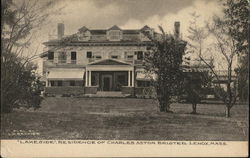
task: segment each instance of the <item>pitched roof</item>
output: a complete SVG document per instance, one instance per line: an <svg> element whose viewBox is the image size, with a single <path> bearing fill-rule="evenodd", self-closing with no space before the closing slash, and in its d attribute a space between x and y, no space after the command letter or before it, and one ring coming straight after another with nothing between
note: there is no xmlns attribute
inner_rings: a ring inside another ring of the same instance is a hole
<svg viewBox="0 0 250 158"><path fill-rule="evenodd" d="M69 44L76 43L99 43L103 42L114 43L135 42L144 42L140 40L140 36L138 35L144 30L138 29L128 29L122 30L116 25L115 25L113 26L107 30L108 29L89 29L85 26L81 27L79 30L79 32L68 36L66 36L61 39L53 39L43 43L43 44L47 45L62 44L66 44L71 43ZM106 34L108 30L121 30L123 33L123 38L119 41L116 42L110 41L107 39ZM85 41L83 41L79 40L79 33L85 32L86 31L90 31L90 33L91 35L89 40ZM151 28L146 25L141 29L144 29Z"/></svg>
<svg viewBox="0 0 250 158"><path fill-rule="evenodd" d="M141 30L152 29L147 25L146 25L142 28L141 29Z"/></svg>
<svg viewBox="0 0 250 158"><path fill-rule="evenodd" d="M86 27L84 26L80 28L79 31L80 32L84 32L88 30L90 30Z"/></svg>
<svg viewBox="0 0 250 158"><path fill-rule="evenodd" d="M107 30L122 30L116 25L113 26Z"/></svg>
<svg viewBox="0 0 250 158"><path fill-rule="evenodd" d="M120 61L112 59L106 59L92 63L88 64L91 65L129 65L131 64Z"/></svg>

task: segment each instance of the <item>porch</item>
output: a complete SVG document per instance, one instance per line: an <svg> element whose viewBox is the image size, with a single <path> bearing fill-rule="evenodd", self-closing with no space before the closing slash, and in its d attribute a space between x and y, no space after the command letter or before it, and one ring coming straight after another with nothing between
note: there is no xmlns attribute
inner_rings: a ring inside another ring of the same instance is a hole
<svg viewBox="0 0 250 158"><path fill-rule="evenodd" d="M105 92L116 91L120 91L124 94L131 93L132 89L134 86L135 81L134 68L130 63L123 62L118 60L110 59L100 61L91 63L90 64L86 66L85 75L85 93L88 94L95 94L100 91Z"/></svg>

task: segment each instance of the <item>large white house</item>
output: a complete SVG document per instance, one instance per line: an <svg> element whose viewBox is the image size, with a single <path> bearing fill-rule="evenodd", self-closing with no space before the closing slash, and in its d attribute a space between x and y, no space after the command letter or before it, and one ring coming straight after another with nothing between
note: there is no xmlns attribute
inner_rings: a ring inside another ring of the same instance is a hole
<svg viewBox="0 0 250 158"><path fill-rule="evenodd" d="M84 26L78 30L78 32L69 36L64 36L64 24L58 24L58 39L50 40L44 43L46 47L46 52L41 55L43 59L43 71L46 78L46 92L51 93L68 94L66 93L89 94L95 94L99 92L114 91L119 91L125 94L130 94L141 93L140 87L148 87L150 79L157 77L153 75L145 75L143 67L144 57L144 53L148 51L152 45L152 41L143 33L147 32L153 36L159 35L153 29L147 26L147 25L139 29L127 30L129 29L122 29L115 25L108 29L97 30L95 29L89 29ZM179 31L179 22L175 22L175 31L178 37Z"/></svg>

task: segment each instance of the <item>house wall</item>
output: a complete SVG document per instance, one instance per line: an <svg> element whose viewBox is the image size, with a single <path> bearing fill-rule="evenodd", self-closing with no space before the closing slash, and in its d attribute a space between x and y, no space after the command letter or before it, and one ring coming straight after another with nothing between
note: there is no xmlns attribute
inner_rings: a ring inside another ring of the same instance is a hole
<svg viewBox="0 0 250 158"><path fill-rule="evenodd" d="M77 33L77 39L76 40L84 43L76 43L79 45L74 45L68 46L68 45L56 47L57 46L47 46L46 50L50 50L54 52L54 61L49 61L47 57L43 57L44 69L45 74L52 69L59 69L79 68L83 68L87 70L88 64L92 62L100 60L94 56L101 56L101 59L110 59L114 56L118 56L117 60L123 61L129 63L129 71L128 68L116 70L118 66L112 66L108 71L126 71L125 80L128 85L128 76L127 72L134 71L134 66L138 65L142 65L142 61L137 62L137 56L135 52L140 51L145 52L147 51L147 47L144 42L143 45L139 45L139 41L149 41L145 37L140 34L135 30L127 34L122 31L118 29L112 30L107 30L106 34L97 33L95 34L91 31L84 31L86 28L82 30L83 32ZM64 87L49 87L48 88L47 91L53 93L71 93L79 90L79 87L70 87L69 82L65 82ZM81 87L80 92L83 92L87 94L95 94L97 90L97 87L90 84L90 87ZM66 63L59 63L58 58L61 52L66 52ZM128 94L132 94L134 90L130 87L123 87L121 92ZM71 62L71 52L76 52L76 62ZM113 73L113 86L118 84L114 79L119 77L117 77L118 73ZM102 64L100 68L96 66L97 69L92 69L93 72L98 71L105 71L102 69L103 65ZM116 39L111 36L116 36L114 32L120 32L120 36ZM87 58L87 52L92 52L92 59ZM131 78L134 77L134 73L131 73ZM92 45L99 43L97 47ZM133 55L133 57L127 58L128 54L129 56ZM89 41L88 45L83 45ZM99 83L100 85L100 78L98 75ZM104 45L109 41L108 45ZM82 82L87 85L85 81ZM131 86L133 86L131 80ZM48 82L47 82L46 82L48 87Z"/></svg>
<svg viewBox="0 0 250 158"><path fill-rule="evenodd" d="M100 54L102 57L102 59L110 59L112 55L115 56L119 56L118 60L126 61L128 60L126 56L126 54L133 54L134 56L135 57L131 60L136 60L137 58L137 56L135 54L136 51L141 51L146 52L146 46L88 46L84 47L78 46L65 46L65 47L58 49L56 48L55 52L54 50L54 61L52 62L48 61L48 58L46 57L43 58L44 63L44 67L54 67L58 65L58 64L63 65L77 65L84 66L93 61L97 60L99 59L95 59L89 60L87 57L87 52L92 52L92 55L96 53ZM66 52L67 57L66 58L66 63L58 63L58 57L61 52ZM77 64L71 63L71 52L74 51L75 51L77 56L76 63ZM50 49L53 47L49 48Z"/></svg>

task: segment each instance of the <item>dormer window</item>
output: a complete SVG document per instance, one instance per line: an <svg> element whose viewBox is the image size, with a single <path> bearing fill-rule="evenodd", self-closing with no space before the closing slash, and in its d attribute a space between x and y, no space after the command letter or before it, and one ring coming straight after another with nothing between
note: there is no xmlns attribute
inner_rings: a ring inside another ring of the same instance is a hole
<svg viewBox="0 0 250 158"><path fill-rule="evenodd" d="M110 31L109 34L109 39L112 40L120 40L121 36L121 31Z"/></svg>
<svg viewBox="0 0 250 158"><path fill-rule="evenodd" d="M116 26L111 27L107 32L107 36L108 40L113 41L120 41L122 38L122 31L119 27L115 25Z"/></svg>
<svg viewBox="0 0 250 158"><path fill-rule="evenodd" d="M89 29L84 26L83 27L79 29L77 36L79 41L89 41L90 39L91 34L89 30Z"/></svg>
<svg viewBox="0 0 250 158"><path fill-rule="evenodd" d="M153 29L149 27L146 25L141 29L140 34L141 41L149 41L151 40L147 37L149 36L153 37L154 33Z"/></svg>

